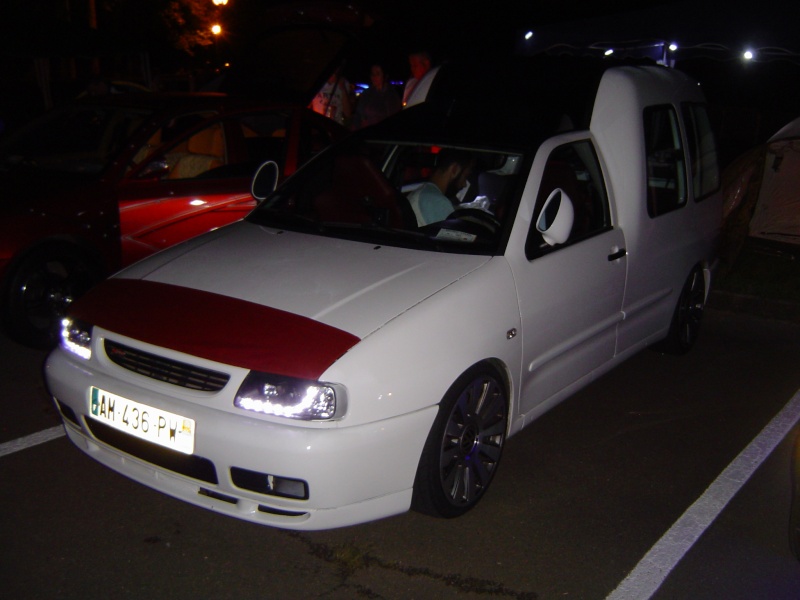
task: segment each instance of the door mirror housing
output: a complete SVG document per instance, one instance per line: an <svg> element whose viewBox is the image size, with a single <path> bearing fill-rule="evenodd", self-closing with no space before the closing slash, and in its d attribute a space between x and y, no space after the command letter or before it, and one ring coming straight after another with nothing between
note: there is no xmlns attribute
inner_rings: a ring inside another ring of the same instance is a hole
<svg viewBox="0 0 800 600"><path fill-rule="evenodd" d="M279 167L275 161L270 160L263 163L257 170L254 176L251 186L251 193L254 198L259 201L263 201L267 197L276 189L279 177Z"/></svg>
<svg viewBox="0 0 800 600"><path fill-rule="evenodd" d="M567 193L560 188L555 188L548 197L537 220L536 227L546 243L551 246L565 243L568 239L574 222L574 210L572 202Z"/></svg>

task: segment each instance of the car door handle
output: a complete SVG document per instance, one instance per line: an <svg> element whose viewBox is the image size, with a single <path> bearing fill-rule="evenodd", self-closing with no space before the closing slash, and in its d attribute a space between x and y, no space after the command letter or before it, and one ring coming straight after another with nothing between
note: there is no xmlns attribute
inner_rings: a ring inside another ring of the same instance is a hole
<svg viewBox="0 0 800 600"><path fill-rule="evenodd" d="M608 261L610 262L623 258L627 253L625 248L622 248L618 250L609 255L608 256Z"/></svg>

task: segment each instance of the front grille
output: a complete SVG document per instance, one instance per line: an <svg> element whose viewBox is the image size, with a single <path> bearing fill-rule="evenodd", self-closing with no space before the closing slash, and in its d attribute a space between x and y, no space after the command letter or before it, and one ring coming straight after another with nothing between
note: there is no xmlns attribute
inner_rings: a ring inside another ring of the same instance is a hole
<svg viewBox="0 0 800 600"><path fill-rule="evenodd" d="M144 441L99 422L87 418L86 422L92 434L99 440L130 455L173 472L212 484L218 484L217 474L214 464L208 459L194 455L187 455Z"/></svg>
<svg viewBox="0 0 800 600"><path fill-rule="evenodd" d="M124 368L139 374L164 382L190 389L204 391L220 391L227 383L230 378L227 374L155 355L106 339L104 345L106 354L111 361Z"/></svg>

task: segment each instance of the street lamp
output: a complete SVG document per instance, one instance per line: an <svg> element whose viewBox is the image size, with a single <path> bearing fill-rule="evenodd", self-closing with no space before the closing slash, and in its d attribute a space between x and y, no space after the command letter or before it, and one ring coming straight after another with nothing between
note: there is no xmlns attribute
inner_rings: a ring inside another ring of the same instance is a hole
<svg viewBox="0 0 800 600"><path fill-rule="evenodd" d="M213 35L214 47L215 69L218 68L220 61L218 42L220 36L222 32L222 28L220 24L216 23L211 26L211 31Z"/></svg>

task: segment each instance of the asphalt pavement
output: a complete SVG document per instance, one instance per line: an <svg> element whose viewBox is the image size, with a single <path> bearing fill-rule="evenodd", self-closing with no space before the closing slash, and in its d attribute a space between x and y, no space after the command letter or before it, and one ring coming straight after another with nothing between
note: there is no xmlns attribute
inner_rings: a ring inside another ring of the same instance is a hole
<svg viewBox="0 0 800 600"><path fill-rule="evenodd" d="M42 382L41 367L45 354L0 339L0 450L0 504L0 577L3 599L212 598L426 599L430 598L599 599L611 597L698 500L789 402L800 387L800 321L751 316L722 305L715 294L699 346L689 356L675 358L644 351L551 411L508 443L500 472L485 500L473 511L458 520L438 520L411 513L364 525L323 532L288 532L254 525L190 506L125 479L76 450L59 432L60 423ZM687 544L661 576L653 594L629 592L617 598L717 600L794 600L800 596L800 562L789 552L790 454L799 427L795 424L764 457L691 544ZM40 433L41 443L23 450L8 445Z"/></svg>

